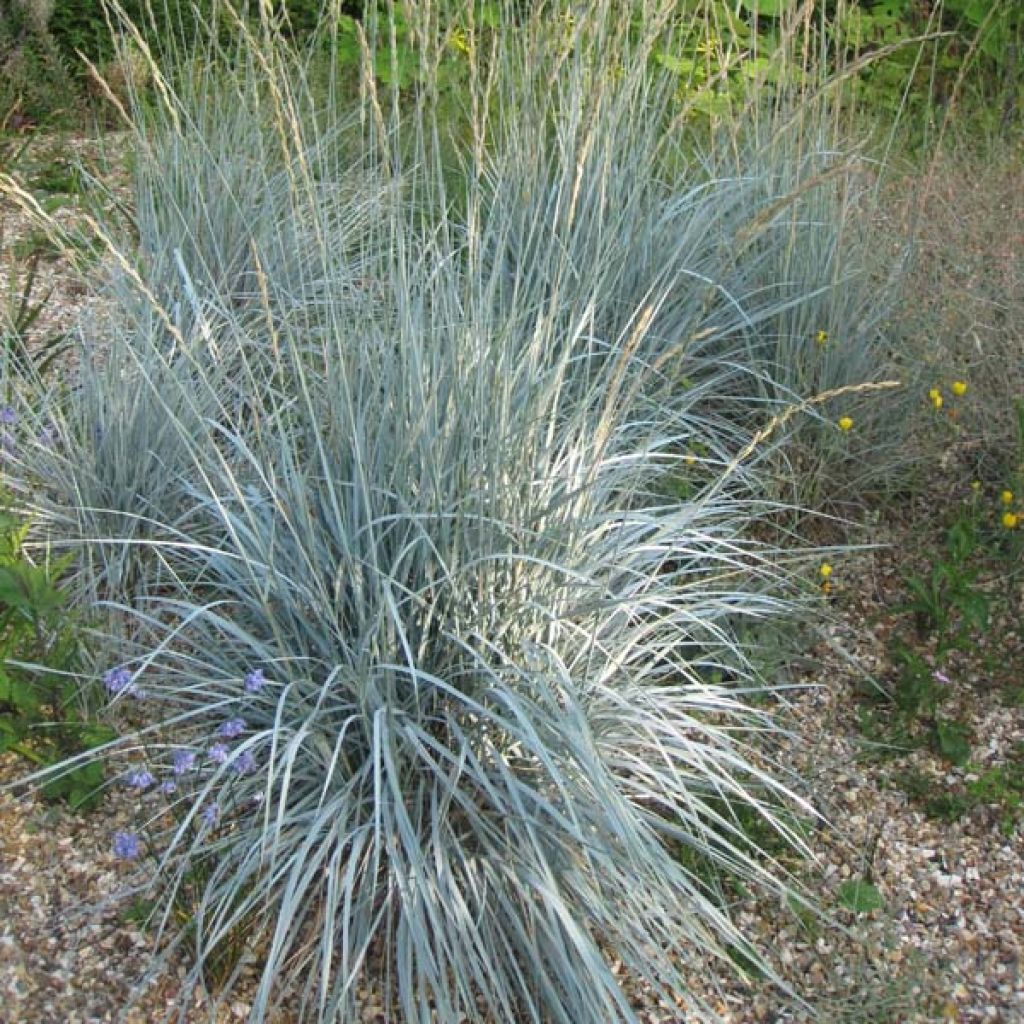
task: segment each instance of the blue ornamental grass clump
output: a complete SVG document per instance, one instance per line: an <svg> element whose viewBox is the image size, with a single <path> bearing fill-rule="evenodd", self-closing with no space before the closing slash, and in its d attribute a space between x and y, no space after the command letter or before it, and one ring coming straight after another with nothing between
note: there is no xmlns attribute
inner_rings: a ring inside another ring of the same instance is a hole
<svg viewBox="0 0 1024 1024"><path fill-rule="evenodd" d="M803 414L786 420L784 442L769 452L773 494L802 510L849 514L905 476L915 454L908 442L915 391L910 385L880 402L876 391L861 385L897 380L909 385L920 375L912 358L893 342L893 310L912 248L879 247L875 226L881 218L883 168L855 150L847 151L827 101L820 98L778 112L765 123L739 125L729 146L716 146L710 162L716 173L746 175L751 185L733 250L735 273L766 313L738 333L739 347L727 353L748 369L741 386L746 396L736 415L748 415L751 402L760 403L766 419L810 398L840 391L840 396L805 409ZM841 417L850 417L852 433L836 428Z"/></svg>
<svg viewBox="0 0 1024 1024"><path fill-rule="evenodd" d="M806 852L793 818L811 813L800 782L772 759L777 727L737 635L738 626L794 610L791 556L750 529L771 506L746 456L765 407L741 358L745 336L810 296L765 296L772 233L745 274L731 242L776 197L744 176L708 176L678 147L670 117L673 87L650 71L660 12L632 21L610 2L596 2L564 39L538 19L496 36L473 89L469 139L448 139L432 111L430 4L422 5L423 93L386 96L366 77L364 118L349 119L338 95L314 93L309 70L264 26L202 90L161 77L156 104L139 108L139 249L122 253L111 288L125 297L105 344L69 396L53 390L39 415L55 426L53 446L27 446L17 465L49 544L78 552L79 600L100 611L107 694L138 726L128 741L144 756L123 778L146 810L137 830L111 837L118 858L153 860L152 918L163 960L182 946L192 954L184 1001L243 934L257 979L250 1020L265 1021L282 1005L302 1021L353 1021L361 986L375 979L389 1020L636 1021L611 964L617 960L666 999L687 998L686 962L761 959L728 912L737 884L779 898L800 886L743 823L753 819L783 847ZM363 132L357 153L336 144L344 124ZM219 978L226 999L243 971L239 960Z"/></svg>

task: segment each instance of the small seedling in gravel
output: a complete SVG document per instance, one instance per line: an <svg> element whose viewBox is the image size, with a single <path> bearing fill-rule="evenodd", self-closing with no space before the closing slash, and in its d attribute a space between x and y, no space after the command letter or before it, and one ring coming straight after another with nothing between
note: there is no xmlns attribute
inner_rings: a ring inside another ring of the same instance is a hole
<svg viewBox="0 0 1024 1024"><path fill-rule="evenodd" d="M972 628L983 632L988 626L989 602L987 597L976 585L979 570L971 561L978 548L977 527L970 510L966 510L949 528L946 535L944 554L935 558L927 576L909 575L905 582L911 598L905 609L913 613L918 636L923 639L930 633L936 634L939 653L963 645Z"/></svg>
<svg viewBox="0 0 1024 1024"><path fill-rule="evenodd" d="M1008 837L1013 835L1019 824L1024 803L1024 744L1019 744L1016 753L1006 762L981 771L969 762L965 763L966 781L950 784L914 769L900 773L895 780L911 799L920 805L929 817L949 823L959 820L976 808L985 807L992 808L997 816L999 830Z"/></svg>
<svg viewBox="0 0 1024 1024"><path fill-rule="evenodd" d="M881 894L873 884L865 879L849 879L842 883L839 889L838 896L840 904L847 909L857 914L869 912L880 909L884 906L884 900Z"/></svg>

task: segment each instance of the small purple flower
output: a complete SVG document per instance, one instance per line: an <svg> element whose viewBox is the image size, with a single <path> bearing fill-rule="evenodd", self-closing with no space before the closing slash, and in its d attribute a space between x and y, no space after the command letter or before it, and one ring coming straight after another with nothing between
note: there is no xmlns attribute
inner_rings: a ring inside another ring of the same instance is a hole
<svg viewBox="0 0 1024 1024"><path fill-rule="evenodd" d="M168 796L172 795L177 791L177 784L172 780L167 780L160 784L159 790L162 794Z"/></svg>
<svg viewBox="0 0 1024 1024"><path fill-rule="evenodd" d="M7 425L13 425L17 420L17 414L13 408L9 406L0 407L0 423Z"/></svg>
<svg viewBox="0 0 1024 1024"><path fill-rule="evenodd" d="M216 743L209 749L207 753L210 760L217 764L222 764L226 762L229 754L229 749L226 744L220 743Z"/></svg>
<svg viewBox="0 0 1024 1024"><path fill-rule="evenodd" d="M251 751L246 750L241 752L237 758L232 763L232 767L237 774L241 775L245 775L253 773L257 768L257 761Z"/></svg>
<svg viewBox="0 0 1024 1024"><path fill-rule="evenodd" d="M114 835L113 846L114 855L121 859L131 860L136 858L140 852L140 844L137 836L131 833L123 832L116 832Z"/></svg>
<svg viewBox="0 0 1024 1024"><path fill-rule="evenodd" d="M244 684L245 690L250 693L257 693L262 689L266 682L263 670L260 667L252 670L244 677Z"/></svg>
<svg viewBox="0 0 1024 1024"><path fill-rule="evenodd" d="M234 739L240 736L245 732L246 724L244 720L239 717L235 717L224 722L218 731L218 735L227 739Z"/></svg>
<svg viewBox="0 0 1024 1024"><path fill-rule="evenodd" d="M216 804L210 804L205 807L201 813L201 818L205 825L211 828L216 825L220 815L220 810Z"/></svg>
<svg viewBox="0 0 1024 1024"><path fill-rule="evenodd" d="M138 790L143 791L147 789L153 785L155 781L153 774L149 771L144 769L130 771L126 778L127 785Z"/></svg>
<svg viewBox="0 0 1024 1024"><path fill-rule="evenodd" d="M55 444L57 436L55 428L51 425L46 425L37 433L37 441L40 446L46 447L50 447Z"/></svg>
<svg viewBox="0 0 1024 1024"><path fill-rule="evenodd" d="M15 439L11 432L5 430L0 435L0 447L5 455L13 456L16 453L17 447Z"/></svg>
<svg viewBox="0 0 1024 1024"><path fill-rule="evenodd" d="M172 757L172 770L173 774L179 776L184 774L194 767L196 760L196 753L191 750L186 750L180 749L175 751Z"/></svg>
<svg viewBox="0 0 1024 1024"><path fill-rule="evenodd" d="M133 676L130 670L124 667L117 667L107 671L103 678L104 684L108 692L113 695L120 693L126 690L131 692Z"/></svg>

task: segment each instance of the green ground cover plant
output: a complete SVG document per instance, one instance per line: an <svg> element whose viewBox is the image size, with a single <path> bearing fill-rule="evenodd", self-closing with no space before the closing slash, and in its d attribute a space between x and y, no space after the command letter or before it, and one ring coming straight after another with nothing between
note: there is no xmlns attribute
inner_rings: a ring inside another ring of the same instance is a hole
<svg viewBox="0 0 1024 1024"><path fill-rule="evenodd" d="M50 565L35 565L27 559L21 547L30 526L10 511L6 499L0 515L0 752L11 751L35 767L58 764L74 759L71 769L47 781L40 790L46 799L66 801L73 810L86 810L97 805L103 795L104 767L101 757L79 756L111 741L116 733L99 719L96 700L90 701L80 684L83 648L82 632L69 612L67 595L59 584L70 559ZM0 413L4 428L5 451L9 454L14 443L13 410L6 406Z"/></svg>
<svg viewBox="0 0 1024 1024"><path fill-rule="evenodd" d="M989 599L976 585L979 569L974 562L979 540L972 510L965 514L958 518L946 532L944 553L936 557L927 576L908 575L905 581L910 597L906 610L913 614L918 635L925 636L934 631L937 638L937 652L940 656L953 647L962 646L972 629L984 631L988 624Z"/></svg>
<svg viewBox="0 0 1024 1024"><path fill-rule="evenodd" d="M960 770L953 784L939 784L934 775L913 766L894 766L892 780L931 816L951 823L981 808L995 808L998 827L1009 837L1018 826L1020 803L1020 766L1016 755L1001 763L977 764L977 740L963 713L972 689L964 680L970 674L990 688L999 688L1008 707L1016 701L1019 660L1003 656L1000 633L1019 616L1015 588L1021 565L1019 501L1007 483L1017 479L1008 475L995 494L977 479L961 491L960 503L946 513L931 536L920 537L913 558L926 569L903 576L908 599L898 610L911 628L893 630L888 659L895 671L887 686L867 688L867 702L858 710L861 732L882 753L898 761L915 749L927 748L942 762ZM971 389L966 381L955 381L947 390L934 386L926 396L935 414L949 414L946 397L962 401ZM1014 449L1004 455L1003 466L1015 465L1024 446L1023 431ZM951 412L964 412L962 404Z"/></svg>
<svg viewBox="0 0 1024 1024"><path fill-rule="evenodd" d="M1019 748L1016 756L1006 763L985 768L973 764L968 760L964 760L965 779L952 786L937 786L934 778L913 769L904 770L897 774L896 782L930 817L949 822L957 821L976 811L994 812L996 826L1009 839L1020 828L1021 811L1024 806L1024 766Z"/></svg>
<svg viewBox="0 0 1024 1024"><path fill-rule="evenodd" d="M48 295L38 296L37 277L42 253L35 249L25 262L22 281L11 278L8 282L8 294L4 296L0 312L0 345L5 361L18 365L30 375L34 372L43 375L67 347L67 339L64 332L51 332L41 338L36 329L41 315L45 308Z"/></svg>

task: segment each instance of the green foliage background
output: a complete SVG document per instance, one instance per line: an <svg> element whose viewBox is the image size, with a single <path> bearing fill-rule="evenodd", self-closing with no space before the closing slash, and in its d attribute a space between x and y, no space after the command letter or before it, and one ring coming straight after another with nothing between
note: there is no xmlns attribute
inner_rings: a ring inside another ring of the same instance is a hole
<svg viewBox="0 0 1024 1024"><path fill-rule="evenodd" d="M825 74L836 77L861 109L888 117L904 109L943 106L965 94L1000 128L1018 116L1021 105L1021 44L1024 37L1024 6L1013 0L830 0L804 7L792 0L679 0L671 44L660 56L661 64L678 74L684 87L717 83L700 101L703 113L715 116L750 97L752 87L803 87ZM65 0L49 6L40 0L0 0L0 80L0 118L17 103L34 118L47 115L47 105L66 105L68 81L84 79L79 53L100 67L114 55L103 0ZM220 0L124 0L123 7L150 43L194 38L200 22L224 7ZM273 0L286 33L302 39L313 31L325 5L317 0ZM535 16L559 25L572 6L560 0L506 3L482 3L480 9L517 6L520 17ZM402 24L402 3L390 5L383 0L346 0L337 7L341 17L369 21L374 13L393 5ZM257 0L240 0L234 6L244 14L255 14ZM40 32L38 12L51 7L45 30Z"/></svg>

